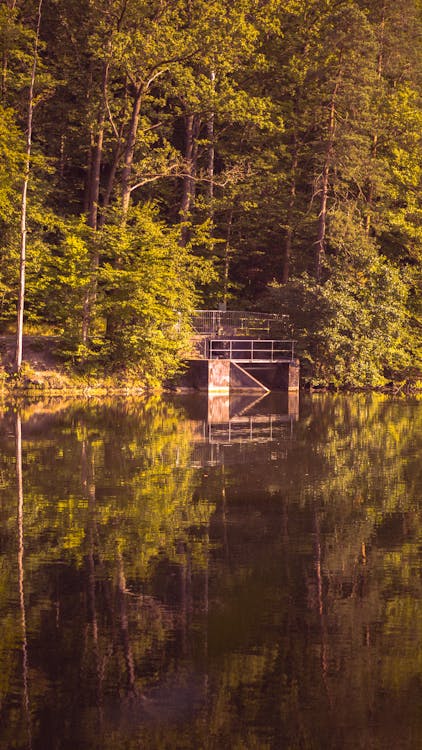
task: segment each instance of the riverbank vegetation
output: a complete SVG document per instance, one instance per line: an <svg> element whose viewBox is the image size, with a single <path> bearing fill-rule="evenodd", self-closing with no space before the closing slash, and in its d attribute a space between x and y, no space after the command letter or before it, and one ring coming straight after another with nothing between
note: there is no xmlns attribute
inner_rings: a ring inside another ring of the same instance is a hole
<svg viewBox="0 0 422 750"><path fill-rule="evenodd" d="M129 371L148 387L172 375L188 347L190 313L197 306L260 309L288 315L285 335L297 338L305 376L315 384L342 386L379 386L389 381L416 381L421 370L422 140L422 10L420 0L235 0L6 0L0 8L1 81L0 86L0 335L14 332L19 292L24 280L25 330L57 336L56 350L66 364L84 374ZM22 244L27 245L23 280ZM32 118L28 148L28 112Z"/></svg>

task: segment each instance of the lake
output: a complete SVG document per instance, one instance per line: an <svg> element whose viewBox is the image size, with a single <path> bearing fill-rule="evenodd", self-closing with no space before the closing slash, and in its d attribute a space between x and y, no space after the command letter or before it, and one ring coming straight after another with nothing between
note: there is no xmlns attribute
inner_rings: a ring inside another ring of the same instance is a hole
<svg viewBox="0 0 422 750"><path fill-rule="evenodd" d="M73 402L46 401L0 411L0 626L0 748L7 750L165 750L414 750L422 746L422 486L421 471L422 401L370 394L302 396L272 393L258 401L248 395L229 399L182 395L151 399Z"/></svg>

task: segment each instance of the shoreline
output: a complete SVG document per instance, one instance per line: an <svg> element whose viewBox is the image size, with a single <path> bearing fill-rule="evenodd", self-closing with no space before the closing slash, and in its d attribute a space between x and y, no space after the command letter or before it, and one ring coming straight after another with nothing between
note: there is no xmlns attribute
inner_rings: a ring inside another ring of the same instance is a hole
<svg viewBox="0 0 422 750"><path fill-rule="evenodd" d="M110 372L82 373L63 364L55 352L53 346L57 339L40 335L26 335L24 339L24 359L20 374L12 373L12 352L14 340L12 336L0 336L0 400L12 401L26 399L59 398L81 398L138 397L164 393L200 392L193 388L177 387L177 375L173 385L170 380L163 383L149 383L141 380L141 375L132 369ZM402 396L411 397L422 393L422 382L420 378L391 381L379 386L353 386L317 385L304 378L300 385L300 391L312 394L335 393L379 393L392 396Z"/></svg>
<svg viewBox="0 0 422 750"><path fill-rule="evenodd" d="M65 383L61 377L61 384L57 385L35 382L10 382L5 378L0 385L0 401L8 401L42 399L96 398L125 397L149 397L155 395L187 394L210 395L203 391L193 388L189 388L166 385L151 387L144 385L135 385L131 377L126 384L118 376L119 384L115 382L115 378L93 378L88 382L78 382L79 378L74 382L71 376L65 376ZM375 387L364 386L360 387L332 386L313 386L307 383L300 386L298 393L315 396L327 394L338 395L367 394L375 394L398 397L414 397L422 394L422 387L418 384L411 384L404 382ZM272 392L287 392L278 390Z"/></svg>

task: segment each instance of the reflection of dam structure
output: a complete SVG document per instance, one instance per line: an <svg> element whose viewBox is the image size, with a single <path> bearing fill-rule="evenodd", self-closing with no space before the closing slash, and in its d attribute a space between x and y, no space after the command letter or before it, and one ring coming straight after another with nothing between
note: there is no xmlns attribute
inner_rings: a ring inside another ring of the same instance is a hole
<svg viewBox="0 0 422 750"><path fill-rule="evenodd" d="M274 460L284 454L286 446L292 439L294 422L298 420L299 406L298 393L290 393L276 399L266 396L256 398L246 395L233 397L214 395L207 397L207 413L204 419L194 421L192 425L194 447L191 460L193 466L208 466L247 462L252 446L256 455L257 445L261 444L260 461Z"/></svg>

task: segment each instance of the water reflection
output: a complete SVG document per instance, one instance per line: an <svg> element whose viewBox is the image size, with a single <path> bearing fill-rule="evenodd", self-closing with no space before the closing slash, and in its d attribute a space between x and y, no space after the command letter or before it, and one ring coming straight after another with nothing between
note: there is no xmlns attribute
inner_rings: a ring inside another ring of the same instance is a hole
<svg viewBox="0 0 422 750"><path fill-rule="evenodd" d="M27 733L27 742L28 748L32 748L31 720L30 720L28 652L24 579L24 555L25 551L24 530L24 503L22 469L22 430L20 413L16 413L15 420L15 450L16 472L17 516L18 548L17 562L18 576L19 604L21 627L22 651L22 686L23 708Z"/></svg>
<svg viewBox="0 0 422 750"><path fill-rule="evenodd" d="M207 402L197 397L105 404L41 404L19 412L5 411L1 419L0 454L1 503L0 508L0 701L1 711L0 748L188 748L402 748L414 750L422 742L422 617L420 473L421 404L369 396L303 398L301 405L285 396Z"/></svg>
<svg viewBox="0 0 422 750"><path fill-rule="evenodd" d="M257 443L272 444L273 451L268 451L269 444L262 454L266 459L274 460L276 451L285 440L293 435L293 426L299 416L299 393L288 394L268 394L258 397L254 395L210 395L206 400L188 396L181 400L192 431L193 448L191 461L194 466L198 467L222 465L232 465L250 460L250 455L256 451Z"/></svg>

